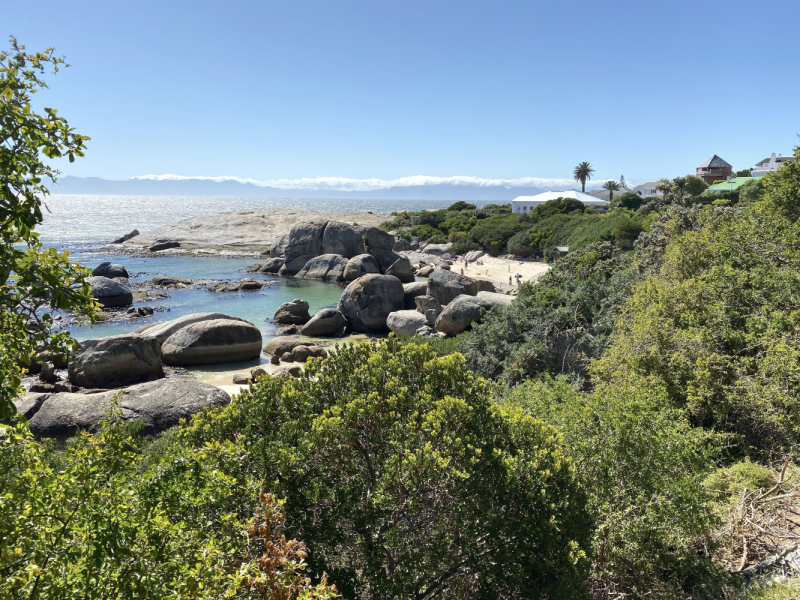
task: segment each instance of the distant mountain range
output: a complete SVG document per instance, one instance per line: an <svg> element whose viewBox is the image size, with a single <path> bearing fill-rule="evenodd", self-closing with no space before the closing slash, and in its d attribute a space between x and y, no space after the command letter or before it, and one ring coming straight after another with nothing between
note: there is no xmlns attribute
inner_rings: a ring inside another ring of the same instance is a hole
<svg viewBox="0 0 800 600"><path fill-rule="evenodd" d="M292 198L425 200L448 200L509 201L520 195L534 195L552 189L544 187L518 187L462 185L446 184L399 186L363 191L349 191L295 187L290 189L262 186L234 181L217 181L198 179L164 180L150 179L109 180L93 177L86 178L66 176L58 179L57 184L49 186L51 194L164 196L210 196Z"/></svg>

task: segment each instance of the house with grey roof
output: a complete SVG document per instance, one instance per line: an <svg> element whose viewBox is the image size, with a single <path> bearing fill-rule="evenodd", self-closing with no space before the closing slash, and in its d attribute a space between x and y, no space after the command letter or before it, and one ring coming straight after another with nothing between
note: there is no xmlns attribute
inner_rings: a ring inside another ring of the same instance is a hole
<svg viewBox="0 0 800 600"><path fill-rule="evenodd" d="M771 157L768 157L758 162L755 167L751 170L751 177L762 177L768 173L774 171L776 171L786 163L789 162L794 161L794 156L783 156L779 154L772 153Z"/></svg>
<svg viewBox="0 0 800 600"><path fill-rule="evenodd" d="M640 196L645 198L652 197L661 196L664 194L656 188L660 182L656 181L652 181L634 187L632 190Z"/></svg>
<svg viewBox="0 0 800 600"><path fill-rule="evenodd" d="M696 176L709 185L713 184L717 180L726 180L733 172L733 167L728 163L715 154L713 156L696 167Z"/></svg>
<svg viewBox="0 0 800 600"><path fill-rule="evenodd" d="M608 200L609 196L609 191L604 189L599 189L590 191L589 194L597 198ZM614 198L628 192L634 191L625 186L621 186L618 190L614 190L613 193L612 198Z"/></svg>

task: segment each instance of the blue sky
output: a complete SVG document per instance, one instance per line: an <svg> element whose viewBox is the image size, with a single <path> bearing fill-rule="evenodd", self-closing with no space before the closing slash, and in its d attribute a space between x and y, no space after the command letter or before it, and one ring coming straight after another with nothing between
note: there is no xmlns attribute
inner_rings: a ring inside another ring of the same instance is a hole
<svg viewBox="0 0 800 600"><path fill-rule="evenodd" d="M795 65L800 46L800 3L637 1L599 2L410 1L170 2L3 1L0 33L15 35L32 50L53 45L73 66L51 79L51 90L40 96L45 105L56 107L78 131L92 137L87 158L62 167L65 174L119 179L148 174L227 176L265 180L325 177L394 179L409 176L471 176L490 179L569 178L575 164L588 159L601 177L643 181L688 173L714 152L741 169L774 152L790 154L800 132L800 76Z"/></svg>

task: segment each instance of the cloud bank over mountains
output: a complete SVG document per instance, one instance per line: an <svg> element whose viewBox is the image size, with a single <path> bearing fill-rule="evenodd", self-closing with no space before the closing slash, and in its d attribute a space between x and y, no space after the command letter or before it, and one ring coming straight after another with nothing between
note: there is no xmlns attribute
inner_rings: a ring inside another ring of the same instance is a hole
<svg viewBox="0 0 800 600"><path fill-rule="evenodd" d="M210 181L217 182L234 181L239 183L285 190L298 190L302 189L346 191L368 191L404 187L438 186L443 185L456 186L514 188L539 188L558 189L576 185L572 179L526 177L514 179L490 179L471 176L457 176L443 177L420 175L404 177L390 180L377 178L359 179L336 177L322 177L291 179L263 180L248 179L231 176L187 176L171 174L153 175L134 176L132 180L167 181Z"/></svg>
<svg viewBox="0 0 800 600"><path fill-rule="evenodd" d="M389 180L377 178L361 179L338 177L320 177L291 179L259 180L228 176L189 176L169 174L137 176L126 180L109 180L98 178L63 177L49 190L55 194L105 195L231 197L298 198L416 200L507 202L520 195L533 195L546 191L560 191L579 188L579 184L571 179L527 177L512 179L492 179L469 176L442 177L418 175ZM587 181L587 189L601 188L603 180Z"/></svg>

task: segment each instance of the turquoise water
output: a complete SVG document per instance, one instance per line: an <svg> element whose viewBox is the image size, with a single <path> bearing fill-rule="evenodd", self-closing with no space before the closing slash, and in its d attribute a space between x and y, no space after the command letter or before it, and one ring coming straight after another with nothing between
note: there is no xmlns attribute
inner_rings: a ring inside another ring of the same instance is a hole
<svg viewBox="0 0 800 600"><path fill-rule="evenodd" d="M265 287L258 291L227 293L213 293L203 289L169 290L153 290L167 293L171 297L134 304L136 306L165 307L164 312L156 312L151 317L116 320L69 328L72 335L79 340L131 332L144 325L172 319L195 312L218 312L245 319L253 323L261 330L265 340L270 337L275 327L266 320L272 317L279 305L295 298L301 298L309 302L311 315L322 308L336 305L344 288L334 284L301 280L258 274L248 274L243 271L246 266L258 261L253 258L234 258L169 256L149 258L138 258L126 256L116 256L100 253L76 253L73 258L92 269L107 259L124 265L131 276L130 283L134 284L146 281L159 274L194 279L217 279L232 281L245 277L260 279L265 282Z"/></svg>

